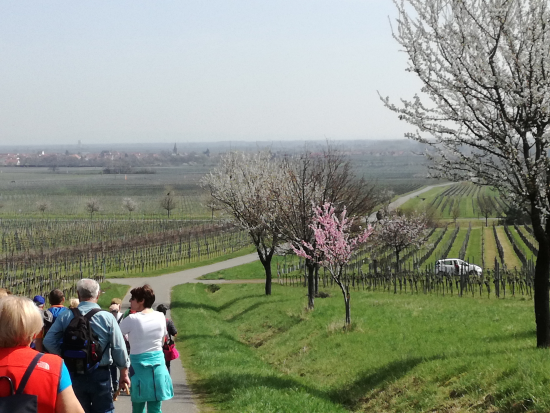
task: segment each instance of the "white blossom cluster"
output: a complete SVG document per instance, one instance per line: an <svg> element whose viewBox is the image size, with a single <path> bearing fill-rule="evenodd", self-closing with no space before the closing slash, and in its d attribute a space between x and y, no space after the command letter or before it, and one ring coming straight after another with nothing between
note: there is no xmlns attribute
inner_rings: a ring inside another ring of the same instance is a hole
<svg viewBox="0 0 550 413"><path fill-rule="evenodd" d="M394 36L409 57L408 71L415 73L423 83L422 95L428 98L424 101L417 95L396 105L387 98L382 98L386 106L399 114L399 118L415 126L417 131L406 136L431 146L426 155L433 161L432 175L457 180L469 180L478 184L494 186L510 201L521 206L537 220L539 215L541 220L550 213L549 190L550 181L548 152L550 147L550 13L548 0L394 0L399 13Z"/></svg>

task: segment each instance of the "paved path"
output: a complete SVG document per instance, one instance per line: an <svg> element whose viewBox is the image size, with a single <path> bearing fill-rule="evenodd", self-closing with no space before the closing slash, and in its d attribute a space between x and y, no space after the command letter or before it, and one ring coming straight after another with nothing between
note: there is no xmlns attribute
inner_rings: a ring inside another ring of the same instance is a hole
<svg viewBox="0 0 550 413"><path fill-rule="evenodd" d="M201 282L204 283L237 283L241 280L230 281L224 280L197 280L198 277L206 274L224 269L229 268L258 260L258 255L255 253L214 264L177 272L156 277L134 278L108 279L109 282L130 285L129 289L149 283L155 292L156 299L154 307L161 303L170 304L171 291L173 287L180 284ZM162 403L162 409L163 413L196 413L199 411L194 402L192 393L187 384L185 371L182 366L179 359L172 362L171 367L171 375L173 382L175 395L173 399ZM124 394L119 397L115 404L115 413L131 413L131 405L130 398ZM129 303L130 295L129 292L123 299L122 309L129 308ZM262 280L244 280L241 282L262 282Z"/></svg>

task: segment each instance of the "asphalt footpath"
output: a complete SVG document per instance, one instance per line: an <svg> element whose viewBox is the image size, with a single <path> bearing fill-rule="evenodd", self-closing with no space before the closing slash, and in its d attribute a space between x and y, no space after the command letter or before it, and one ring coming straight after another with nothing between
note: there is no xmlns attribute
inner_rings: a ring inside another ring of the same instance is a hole
<svg viewBox="0 0 550 413"><path fill-rule="evenodd" d="M147 283L153 288L156 298L153 308L162 303L169 306L171 299L171 291L174 286L186 283L215 283L220 284L229 282L224 280L196 280L202 275L248 263L258 260L258 255L255 253L214 264L168 274L156 277L109 279L108 282L129 285L133 288ZM162 413L195 413L199 412L192 393L187 384L186 374L179 358L171 362L171 373L174 389L174 398L162 403ZM130 397L123 392L115 403L115 413L128 413L132 412ZM130 292L122 300L122 312L129 307ZM170 319L170 313L166 314Z"/></svg>

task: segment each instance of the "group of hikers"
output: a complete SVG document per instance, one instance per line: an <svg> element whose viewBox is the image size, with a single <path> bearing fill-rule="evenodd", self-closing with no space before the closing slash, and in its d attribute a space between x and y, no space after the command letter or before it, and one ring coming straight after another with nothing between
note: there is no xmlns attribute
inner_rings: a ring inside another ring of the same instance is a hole
<svg viewBox="0 0 550 413"><path fill-rule="evenodd" d="M155 293L148 284L131 290L130 309L121 314L121 299L113 299L109 311L103 311L97 303L101 288L96 280L82 278L77 284L78 303L72 302L69 308L65 307L65 298L62 290L54 289L48 296L50 307L45 309L45 297L35 296L33 300L11 294L8 290L0 288L0 412L67 413L111 413L115 411L114 402L122 390L130 394L133 413L160 413L162 401L173 398L173 388L170 373L170 360L178 355L172 342L177 333L173 322L166 318L167 307L161 303L154 311Z"/></svg>

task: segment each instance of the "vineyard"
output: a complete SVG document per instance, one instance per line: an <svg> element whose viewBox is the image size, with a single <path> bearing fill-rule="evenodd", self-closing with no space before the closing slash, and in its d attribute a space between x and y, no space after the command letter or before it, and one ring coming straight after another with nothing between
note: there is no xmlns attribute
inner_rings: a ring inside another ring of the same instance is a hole
<svg viewBox="0 0 550 413"><path fill-rule="evenodd" d="M492 218L504 217L509 207L496 192L487 187L482 187L469 183L460 183L443 187L433 188L432 190L425 192L404 204L402 208L406 210L432 209L436 213L436 217L440 219L453 219L455 214L458 219L470 219L474 218L479 219L487 217Z"/></svg>
<svg viewBox="0 0 550 413"><path fill-rule="evenodd" d="M71 292L76 280L85 277L103 280L107 274L142 274L146 272L205 260L228 254L249 245L248 235L227 222L218 224L183 221L94 221L61 221L3 220L1 224L2 230L2 254L0 260L0 285L16 293L30 296L49 292L52 288L61 288Z"/></svg>

